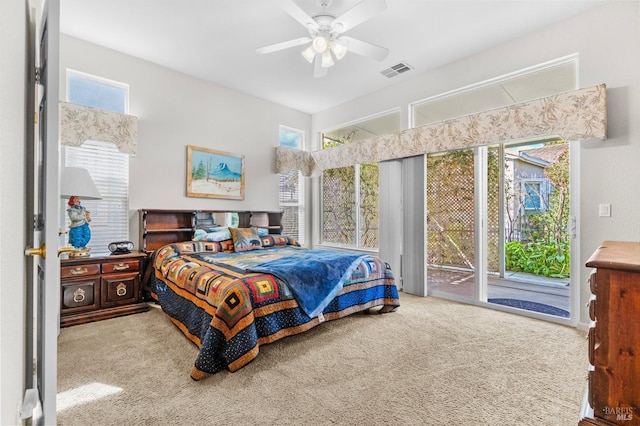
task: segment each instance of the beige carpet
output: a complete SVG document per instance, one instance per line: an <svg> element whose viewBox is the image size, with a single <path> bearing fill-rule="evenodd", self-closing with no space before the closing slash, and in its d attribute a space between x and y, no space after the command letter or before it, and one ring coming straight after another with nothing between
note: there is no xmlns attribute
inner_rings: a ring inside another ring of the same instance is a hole
<svg viewBox="0 0 640 426"><path fill-rule="evenodd" d="M236 373L221 372L200 382L193 382L188 375L198 350L157 308L145 313L61 329L59 340L58 385L58 423L64 425L165 425L262 424L321 425L325 424L374 425L576 425L578 420L588 366L584 333L571 328L515 315L430 297L422 298L401 293L401 306L397 312L384 315L357 315L323 324L304 334L284 339L264 347L256 360Z"/></svg>

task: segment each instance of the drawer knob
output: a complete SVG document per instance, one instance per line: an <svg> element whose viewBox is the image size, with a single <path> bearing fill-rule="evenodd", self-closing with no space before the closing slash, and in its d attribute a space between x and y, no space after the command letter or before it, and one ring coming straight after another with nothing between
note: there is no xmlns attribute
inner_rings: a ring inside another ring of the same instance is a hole
<svg viewBox="0 0 640 426"><path fill-rule="evenodd" d="M85 266L84 268L80 267L75 267L77 268L74 268L69 272L73 275L78 275L85 274L89 271L88 270Z"/></svg>
<svg viewBox="0 0 640 426"><path fill-rule="evenodd" d="M117 296L121 297L126 295L127 293L127 289L126 285L122 282L120 282L116 287L116 292Z"/></svg>
<svg viewBox="0 0 640 426"><path fill-rule="evenodd" d="M75 290L73 294L73 298L74 302L79 303L83 302L85 299L85 290L81 288L79 288Z"/></svg>
<svg viewBox="0 0 640 426"><path fill-rule="evenodd" d="M125 270L129 269L129 265L124 263L121 263L114 266L114 270L119 271Z"/></svg>

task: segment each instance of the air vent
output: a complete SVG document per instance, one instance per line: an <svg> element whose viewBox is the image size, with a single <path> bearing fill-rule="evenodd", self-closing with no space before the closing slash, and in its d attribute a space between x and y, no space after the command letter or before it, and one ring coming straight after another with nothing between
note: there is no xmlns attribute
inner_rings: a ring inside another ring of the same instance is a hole
<svg viewBox="0 0 640 426"><path fill-rule="evenodd" d="M403 73L412 69L408 64L402 62L382 71L381 70L381 74L389 78L391 78Z"/></svg>

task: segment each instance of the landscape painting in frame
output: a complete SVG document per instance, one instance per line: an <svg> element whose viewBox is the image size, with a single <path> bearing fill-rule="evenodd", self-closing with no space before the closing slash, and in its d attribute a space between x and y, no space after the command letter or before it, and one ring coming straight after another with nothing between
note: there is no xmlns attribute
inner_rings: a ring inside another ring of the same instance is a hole
<svg viewBox="0 0 640 426"><path fill-rule="evenodd" d="M236 154L204 148L193 146L187 146L187 196L196 197L216 198L242 200L244 199L244 156Z"/></svg>

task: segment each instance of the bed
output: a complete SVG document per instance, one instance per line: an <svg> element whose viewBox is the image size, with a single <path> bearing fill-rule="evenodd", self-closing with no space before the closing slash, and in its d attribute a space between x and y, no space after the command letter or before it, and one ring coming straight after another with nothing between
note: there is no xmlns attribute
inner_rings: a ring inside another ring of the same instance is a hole
<svg viewBox="0 0 640 426"><path fill-rule="evenodd" d="M386 313L395 311L399 306L398 292L390 266L376 257L337 250L312 250L300 247L296 241L284 235L260 233L260 227L228 228L233 234L232 239L198 239L167 244L153 251L148 262L147 285L151 298L157 302L168 317L199 349L190 376L195 380L200 380L225 369L234 372L251 362L258 356L260 346L274 342L282 338L304 332L324 322L341 318L356 313Z"/></svg>

